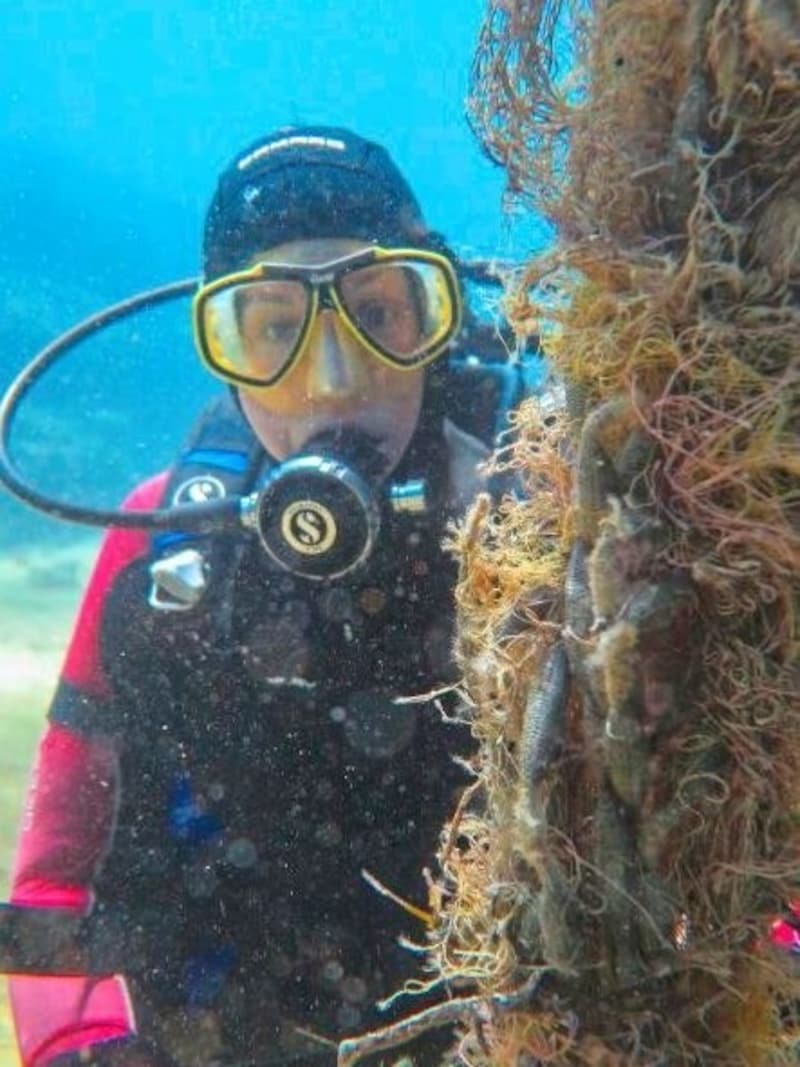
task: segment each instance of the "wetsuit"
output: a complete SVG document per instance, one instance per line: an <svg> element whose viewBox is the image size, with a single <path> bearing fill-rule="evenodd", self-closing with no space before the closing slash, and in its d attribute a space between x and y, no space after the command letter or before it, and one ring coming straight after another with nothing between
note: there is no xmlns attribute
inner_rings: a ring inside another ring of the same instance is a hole
<svg viewBox="0 0 800 1067"><path fill-rule="evenodd" d="M219 539L208 595L190 612L162 612L147 607L152 542L143 532L115 530L106 537L83 601L39 752L15 862L12 900L18 904L91 910L125 959L124 978L14 978L10 987L24 1067L39 1067L77 1048L137 1034L151 1042L167 1065L332 1063L335 1038L388 1021L373 1007L419 966L398 936L424 942L424 925L366 884L362 868L404 897L425 906L424 866L432 861L440 829L465 778L452 756L466 749L464 729L446 724L432 703L395 704L394 696L425 693L451 678L450 649L454 564L440 548L446 521L462 510L478 487L475 469L484 447L445 421L433 460L446 477L436 521L390 519L367 566L338 582L309 582L277 569L253 538ZM169 498L174 471L140 486L126 506L150 508Z"/></svg>

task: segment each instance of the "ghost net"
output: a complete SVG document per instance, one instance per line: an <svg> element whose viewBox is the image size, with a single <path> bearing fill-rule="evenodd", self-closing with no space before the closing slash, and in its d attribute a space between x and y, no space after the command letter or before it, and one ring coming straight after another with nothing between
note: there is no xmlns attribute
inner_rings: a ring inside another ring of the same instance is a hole
<svg viewBox="0 0 800 1067"><path fill-rule="evenodd" d="M797 699L798 513L798 383L800 360L800 6L787 0L619 0L591 5L543 0L491 0L475 59L471 119L488 152L507 169L510 192L547 216L558 234L554 247L509 284L505 307L520 336L538 332L567 399L560 415L529 401L516 415L516 435L494 462L517 472L528 492L523 501L479 502L455 540L461 561L459 650L476 739L475 784L443 836L429 956L432 971L451 988L486 996L485 1012L465 1019L454 1056L463 1064L771 1064L797 1062L797 982L790 955L773 947L769 930L800 897L800 713ZM499 1012L491 998L522 988L537 975L535 997Z"/></svg>

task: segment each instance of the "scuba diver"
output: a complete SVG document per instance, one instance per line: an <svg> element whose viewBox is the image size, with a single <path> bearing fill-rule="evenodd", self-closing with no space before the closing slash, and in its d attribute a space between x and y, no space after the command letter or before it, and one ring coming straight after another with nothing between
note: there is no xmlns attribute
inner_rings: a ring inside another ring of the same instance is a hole
<svg viewBox="0 0 800 1067"><path fill-rule="evenodd" d="M454 682L451 648L455 563L442 547L448 522L460 516L482 484L478 469L488 447L448 418L448 356L464 334L463 296L457 266L441 237L427 228L413 193L384 149L340 128L285 128L240 152L220 178L205 221L203 280L193 302L194 337L203 363L228 386L202 415L174 466L138 487L124 504L127 512L223 499L259 490L258 514L247 531L111 529L104 541L82 603L40 745L13 868L12 905L88 914L125 964L118 975L18 976L9 981L13 1014L24 1067L256 1067L333 1063L337 1040L396 1018L375 1006L417 972L418 962L401 940L424 941L426 885L422 874L467 777L455 756L467 750L466 729L449 721L430 695Z"/></svg>

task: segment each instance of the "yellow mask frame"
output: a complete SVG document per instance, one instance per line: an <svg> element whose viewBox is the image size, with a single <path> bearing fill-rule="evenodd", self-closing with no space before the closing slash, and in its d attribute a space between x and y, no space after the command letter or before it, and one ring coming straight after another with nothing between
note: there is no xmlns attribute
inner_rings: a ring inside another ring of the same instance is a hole
<svg viewBox="0 0 800 1067"><path fill-rule="evenodd" d="M288 375L302 357L320 308L332 308L358 343L384 364L398 371L416 370L435 360L446 348L459 331L463 315L463 304L458 278L451 260L442 254L424 249L371 246L322 264L304 265L265 261L214 280L200 287L193 298L192 317L195 343L202 362L211 373L229 383L266 388L276 385ZM401 265L418 264L436 268L433 280L436 302L441 309L439 324L412 360L398 357L367 334L349 311L339 289L341 278L369 266L394 263ZM232 350L234 339L230 315L220 314L219 308L225 306L225 296L249 284L271 280L300 282L305 289L307 300L304 320L285 360L274 374L266 378L256 377L239 370L226 352Z"/></svg>

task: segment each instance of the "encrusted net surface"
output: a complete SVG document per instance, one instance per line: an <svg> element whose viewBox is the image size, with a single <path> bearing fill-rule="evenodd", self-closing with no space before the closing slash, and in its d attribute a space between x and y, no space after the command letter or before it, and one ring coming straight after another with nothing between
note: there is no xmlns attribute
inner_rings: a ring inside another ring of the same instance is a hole
<svg viewBox="0 0 800 1067"><path fill-rule="evenodd" d="M539 970L546 976L526 1004L504 1011L488 998L485 1015L464 1022L457 1055L468 1064L750 1064L798 1062L794 1017L799 991L790 956L769 944L770 926L799 895L800 722L797 660L800 313L800 8L787 0L623 0L593 4L492 0L475 60L471 116L488 151L507 169L510 190L549 217L560 237L508 291L507 310L520 334L539 332L568 396L564 415L552 416L531 401L518 413L515 438L497 460L518 470L530 496L494 510L481 500L455 539L461 560L459 650L477 743L475 782L443 839L430 958L433 970L457 989L494 995L516 989ZM557 68L566 43L572 55L570 71Z"/></svg>

